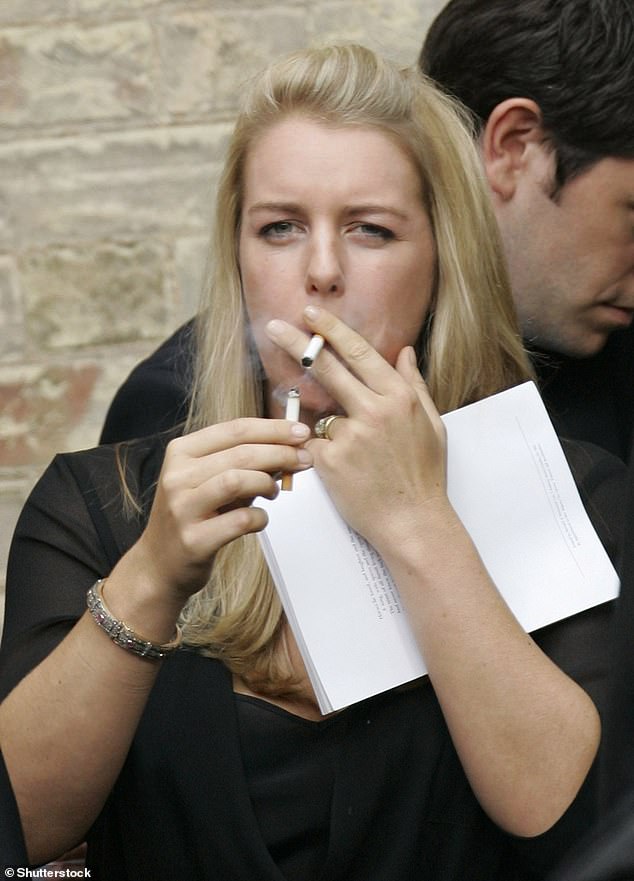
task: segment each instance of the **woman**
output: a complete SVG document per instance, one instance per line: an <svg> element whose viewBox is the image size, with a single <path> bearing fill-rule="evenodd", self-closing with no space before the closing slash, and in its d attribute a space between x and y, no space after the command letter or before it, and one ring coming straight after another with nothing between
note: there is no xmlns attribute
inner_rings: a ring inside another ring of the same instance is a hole
<svg viewBox="0 0 634 881"><path fill-rule="evenodd" d="M531 376L512 318L508 285L472 142L456 108L413 71L401 72L358 46L301 52L268 70L248 93L235 130L219 191L214 246L215 272L200 319L199 365L186 434L57 458L36 488L16 530L9 574L5 687L32 668L0 706L0 727L33 861L49 858L87 836L93 878L300 879L513 878L507 836L540 836L567 810L595 758L600 726L594 703L520 628L497 592L446 496L444 435L438 412L481 398ZM321 718L305 669L252 535L266 525L254 497L275 498L278 475L311 467L318 469L342 515L381 552L401 592L430 672L430 679ZM298 363L310 337L317 332L328 342L308 375ZM296 385L302 394L301 423L284 420L285 393ZM311 438L311 427L326 414L340 414L328 437ZM95 579L107 579L89 592L91 610L81 615L86 592ZM104 631L125 621L124 635ZM148 659L139 634L152 645Z"/></svg>

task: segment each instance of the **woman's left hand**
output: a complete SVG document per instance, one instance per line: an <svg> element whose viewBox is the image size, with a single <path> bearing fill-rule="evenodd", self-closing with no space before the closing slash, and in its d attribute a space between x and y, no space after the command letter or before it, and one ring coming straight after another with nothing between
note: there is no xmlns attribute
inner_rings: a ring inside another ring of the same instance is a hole
<svg viewBox="0 0 634 881"><path fill-rule="evenodd" d="M446 443L444 426L417 366L414 350L409 346L400 351L394 368L362 337L334 315L323 308L309 307L304 317L312 331L323 336L334 351L322 350L311 369L313 376L341 406L347 415L333 424L330 440L313 439L308 443L316 468L344 519L379 549L392 540L401 541L428 503L438 502L446 506ZM274 322L280 332L270 335L278 345L299 361L308 341L308 335L283 322Z"/></svg>
<svg viewBox="0 0 634 881"><path fill-rule="evenodd" d="M498 592L468 534L446 496L446 431L408 348L401 350L393 369L369 343L324 309L305 315L308 327L326 338L332 351L322 350L311 371L348 415L332 424L332 440L310 440L309 445L317 469L344 519L373 545L385 561L403 599L454 744L471 785L483 808L498 825L515 835L530 836L543 833L561 816L576 794L596 754L600 733L599 716L589 696L542 653L520 626ZM283 323L272 338L298 361L307 343L307 335Z"/></svg>

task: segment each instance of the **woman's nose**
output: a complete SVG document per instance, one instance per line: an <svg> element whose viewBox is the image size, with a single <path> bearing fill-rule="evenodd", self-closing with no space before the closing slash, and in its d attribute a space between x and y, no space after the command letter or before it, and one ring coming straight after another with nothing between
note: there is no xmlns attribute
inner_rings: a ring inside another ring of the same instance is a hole
<svg viewBox="0 0 634 881"><path fill-rule="evenodd" d="M332 236L315 238L310 245L306 275L306 289L308 294L329 295L341 295L344 290L344 275L337 241Z"/></svg>

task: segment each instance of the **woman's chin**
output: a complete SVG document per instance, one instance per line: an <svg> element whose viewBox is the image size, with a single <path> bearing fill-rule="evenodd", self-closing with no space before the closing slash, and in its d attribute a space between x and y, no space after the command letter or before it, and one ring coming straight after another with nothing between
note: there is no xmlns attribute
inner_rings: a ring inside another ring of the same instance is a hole
<svg viewBox="0 0 634 881"><path fill-rule="evenodd" d="M300 394L302 418L308 422L318 419L325 415L342 411L340 405L320 386L314 381L309 378L305 381L301 381L297 383Z"/></svg>
<svg viewBox="0 0 634 881"><path fill-rule="evenodd" d="M300 393L301 420L311 425L318 419L325 415L337 412L342 412L342 408L314 378L308 373L303 374L278 384L272 394L273 412L278 413L283 418L288 390L294 387L298 389Z"/></svg>

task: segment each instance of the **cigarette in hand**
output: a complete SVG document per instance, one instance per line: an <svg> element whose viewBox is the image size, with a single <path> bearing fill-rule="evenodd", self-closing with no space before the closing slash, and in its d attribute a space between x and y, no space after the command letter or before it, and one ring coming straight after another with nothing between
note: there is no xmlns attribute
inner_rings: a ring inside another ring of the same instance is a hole
<svg viewBox="0 0 634 881"><path fill-rule="evenodd" d="M309 369L313 366L314 361L324 345L324 338L318 334L312 335L312 337L308 345L301 358L301 364L304 368Z"/></svg>
<svg viewBox="0 0 634 881"><path fill-rule="evenodd" d="M285 419L291 421L298 421L300 414L300 392L295 386L288 391L285 414ZM281 481L281 489L285 491L292 491L293 479L292 473L283 473Z"/></svg>

